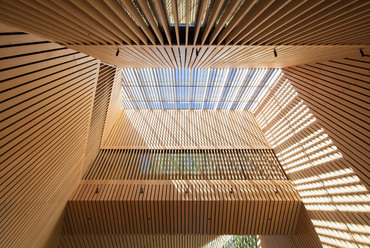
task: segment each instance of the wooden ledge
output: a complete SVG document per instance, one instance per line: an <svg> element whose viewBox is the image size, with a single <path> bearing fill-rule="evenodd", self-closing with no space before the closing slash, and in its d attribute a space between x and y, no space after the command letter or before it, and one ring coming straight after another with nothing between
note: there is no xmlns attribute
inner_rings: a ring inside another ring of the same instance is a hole
<svg viewBox="0 0 370 248"><path fill-rule="evenodd" d="M115 181L85 180L80 183L67 205L63 234L200 234L271 235L290 235L294 233L296 223L302 203L297 192L288 180L248 180L151 180Z"/></svg>

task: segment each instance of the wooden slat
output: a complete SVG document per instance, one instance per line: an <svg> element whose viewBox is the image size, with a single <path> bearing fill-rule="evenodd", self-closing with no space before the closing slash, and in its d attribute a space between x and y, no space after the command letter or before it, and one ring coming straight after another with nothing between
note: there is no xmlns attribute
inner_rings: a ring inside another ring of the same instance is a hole
<svg viewBox="0 0 370 248"><path fill-rule="evenodd" d="M219 236L217 235L187 235L183 234L179 235L124 235L104 234L102 235L62 235L62 238L59 244L59 247L67 248L68 247L76 247L80 246L89 247L96 247L100 248L109 247L113 247L117 248L124 247L153 247L158 248L167 247L169 248L174 247L178 248L197 247L202 247L213 240Z"/></svg>
<svg viewBox="0 0 370 248"><path fill-rule="evenodd" d="M297 221L297 225L295 235L285 236L260 235L258 238L260 243L260 247L290 247L315 248L319 248L323 247L312 225L311 221L309 217L306 208L302 207Z"/></svg>
<svg viewBox="0 0 370 248"><path fill-rule="evenodd" d="M197 184L193 181L183 180L173 181L114 181L82 181L75 194L77 198L72 198L67 207L63 231L63 235L84 235L89 234L102 235L111 234L122 235L149 234L149 225L157 226L151 234L191 234L195 235L234 234L242 235L259 233L258 226L269 227L259 234L273 234L288 235L294 233L294 228L285 228L282 223L290 227L294 227L297 220L302 203L299 199L297 193L290 194L295 191L290 182L285 180L275 181L241 181L237 184L231 180L205 181L201 184ZM111 226L124 226L129 225L125 218L118 219L109 214L113 209L109 202L113 201L112 197L104 193L109 187L111 194L121 195L120 199L114 198L128 208L120 211L127 211L134 224L134 228L126 228L125 232L119 231L125 228L111 230ZM237 209L243 202L241 197L245 198L247 194L255 214L252 219L245 217L244 225L251 224L249 231L244 231L243 225L238 225L242 220L238 213L226 215L233 209ZM292 202L283 208L277 208L267 217L272 221L261 222L263 212L256 209L274 202ZM193 202L198 200L193 193L198 192L203 199L201 205L197 205L193 212L198 213L194 223L197 228L190 228L190 207ZM212 232L204 223L208 222L217 223L220 218L223 218L221 230ZM208 212L209 205L218 202L222 205L220 210L223 214ZM170 212L164 209L166 201L170 209L174 209L175 202L181 211L170 218ZM127 185L125 192L129 197L122 198L122 192L112 193L117 190L121 190L123 185ZM182 224L180 229L169 229L172 222ZM90 213L85 217L75 218L77 212L83 212ZM149 197L145 192L149 190L154 190L154 198ZM93 233L82 227L99 227ZM168 196L174 194L178 196L176 200L169 201ZM103 223L98 216L105 216ZM207 191L208 187L213 187L214 191ZM235 227L226 223L238 223ZM88 190L88 194L80 194ZM279 199L273 196L279 194ZM295 216L290 216L290 213L295 213ZM153 200L157 205L152 205ZM148 207L153 207L150 212ZM256 205L252 203L260 202ZM91 187L82 187L86 185ZM266 192L265 196L261 195Z"/></svg>
<svg viewBox="0 0 370 248"><path fill-rule="evenodd" d="M90 124L89 133L87 144L85 157L84 164L82 172L84 173L88 167L92 164L99 151L104 129L104 125L106 122L106 118L112 92L112 88L114 83L114 79L116 71L116 68L102 63L100 66L98 79L94 98L94 102ZM109 117L110 120L113 117ZM113 116L115 114L111 113Z"/></svg>
<svg viewBox="0 0 370 248"><path fill-rule="evenodd" d="M106 116L104 127L103 136L102 134L100 145L104 144L106 140L114 125L118 119L121 113L122 99L121 85L122 77L121 72L122 71L117 68L115 72L114 81L113 83L109 101L109 104Z"/></svg>
<svg viewBox="0 0 370 248"><path fill-rule="evenodd" d="M310 108L321 125L325 125L327 132L341 151L348 162L351 168L353 168L364 184L370 189L369 169L368 165L370 150L369 142L370 138L368 132L370 128L369 122L370 110L369 96L370 92L369 58L362 59L359 55L357 59L344 59L297 67L289 68L285 70L286 76L292 83Z"/></svg>
<svg viewBox="0 0 370 248"><path fill-rule="evenodd" d="M0 24L1 42L5 46L0 48L2 59L0 76L1 82L0 99L1 103L0 122L0 158L1 162L0 179L1 188L0 243L2 247L47 247L54 246L60 230L60 222L66 202L79 180L82 168L94 97L100 62L93 58Z"/></svg>
<svg viewBox="0 0 370 248"><path fill-rule="evenodd" d="M366 238L369 220L368 212L369 200L368 156L369 152L368 132L369 100L369 63L367 58L350 58L288 68L283 69L284 74L276 83L254 111L256 118L275 152L288 178L292 181L301 197L307 210L308 216L314 227L316 234L312 231L306 235L282 238L261 236L261 245L277 244L286 247L320 247L317 241L318 236L322 246L368 246L369 242ZM297 230L302 233L311 223L307 220Z"/></svg>
<svg viewBox="0 0 370 248"><path fill-rule="evenodd" d="M171 49L177 50L177 46L185 46L187 50L195 48L187 45L199 45L202 49L214 44L229 45L243 52L243 56L234 59L229 54L227 64L212 57L208 58L214 67L234 67L235 63L239 67L284 67L336 58L346 57L351 49L357 50L370 44L368 19L370 14L370 5L368 1L345 0L331 1L250 1L199 1L178 0L174 1L127 1L99 0L77 1L16 0L11 2L2 0L0 20L6 23L65 45L73 45L72 48L111 64L121 67L156 67L152 64L136 61L120 60L114 56L118 45L171 45ZM250 58L252 46L257 46L258 64ZM272 50L276 47L280 48L279 59L275 61ZM283 46L290 46L286 55ZM139 47L138 52L144 55L144 49Z"/></svg>
<svg viewBox="0 0 370 248"><path fill-rule="evenodd" d="M243 46L217 45L201 46L198 55L193 63L189 64L189 68L282 68L302 64L313 63L330 59L339 59L345 57L352 57L359 54L359 50L361 47L366 54L370 53L370 45L322 45L318 46L308 45L271 45L261 46L251 45ZM159 52L164 49L173 55L179 54L179 48L186 50L193 49L195 54L195 49L200 46L127 46L100 46L99 49L95 46L73 45L67 45L70 48L92 56L119 67L124 68L182 68L181 64L186 63L186 54L181 54L181 58L177 57L178 61L169 60L164 53ZM155 52L154 56L148 56L145 50L149 47ZM275 48L279 57L274 58L274 48ZM118 47L120 50L120 56L115 56ZM210 53L218 49L222 49L222 53L218 52ZM163 64L159 64L155 61L167 61Z"/></svg>
<svg viewBox="0 0 370 248"><path fill-rule="evenodd" d="M179 150L119 149L101 149L96 159L82 179L90 180L169 180L174 178L184 180L184 179L201 180L215 180L219 179L226 180L281 180L286 179L285 175L272 150L241 150ZM151 157L152 152L157 152L161 154L155 158ZM266 156L270 157L268 163L264 162ZM187 168L187 170L179 173L180 168Z"/></svg>
<svg viewBox="0 0 370 248"><path fill-rule="evenodd" d="M200 149L264 149L269 148L261 131L257 126L252 114L247 111L215 111L185 110L181 111L171 110L124 110L106 140L101 147L105 149L120 149L125 148L138 149L191 149L195 148Z"/></svg>

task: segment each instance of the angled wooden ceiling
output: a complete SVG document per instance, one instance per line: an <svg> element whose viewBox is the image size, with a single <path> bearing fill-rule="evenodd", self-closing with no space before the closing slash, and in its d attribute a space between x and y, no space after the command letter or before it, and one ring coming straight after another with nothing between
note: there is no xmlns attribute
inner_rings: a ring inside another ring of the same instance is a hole
<svg viewBox="0 0 370 248"><path fill-rule="evenodd" d="M321 60L347 56L362 48L368 48L370 43L370 1L340 0L335 1L317 0L304 1L268 0L251 1L237 0L147 0L32 0L28 1L22 0L7 1L1 0L0 21L23 29L27 31L50 39L61 44L93 56L111 64L123 67L164 67L168 68L185 67L190 68L213 67L223 68L230 67L282 67L318 61L318 55ZM273 54L273 50L276 46L278 51L278 61ZM120 56L115 56L118 47L122 51Z"/></svg>
<svg viewBox="0 0 370 248"><path fill-rule="evenodd" d="M365 0L360 1L350 0L334 1L312 0L308 1L264 0L254 1L234 0L161 0L37 0L17 0L13 1L1 1L1 20L20 26L24 26L30 31L47 36L64 45L122 45L127 44L148 45L288 45L369 44L369 21L370 2Z"/></svg>
<svg viewBox="0 0 370 248"><path fill-rule="evenodd" d="M370 45L295 45L273 46L235 46L231 45L211 46L176 46L164 45L166 46L144 45L105 45L101 46L89 45L70 45L67 47L92 56L122 68L280 68L328 60L331 59L358 56L362 47L365 54L370 54ZM278 57L274 57L274 49L276 49ZM119 53L116 57L117 49L119 49Z"/></svg>

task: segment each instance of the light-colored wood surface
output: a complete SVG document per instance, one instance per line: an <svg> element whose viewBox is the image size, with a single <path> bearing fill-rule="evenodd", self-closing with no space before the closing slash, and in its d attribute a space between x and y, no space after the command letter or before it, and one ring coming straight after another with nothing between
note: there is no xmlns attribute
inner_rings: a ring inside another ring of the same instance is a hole
<svg viewBox="0 0 370 248"><path fill-rule="evenodd" d="M276 84L261 103L255 110L256 118L275 152L288 178L294 184L300 195L322 244L326 246L365 247L370 244L369 238L370 220L369 216L370 195L368 190L369 162L368 122L369 86L369 61L355 58L338 60L284 69L285 74ZM286 242L286 248L293 240L288 238L279 240Z"/></svg>
<svg viewBox="0 0 370 248"><path fill-rule="evenodd" d="M319 248L323 247L317 235L313 226L310 218L306 209L302 206L297 222L296 230L293 235L283 235L279 236L267 235L259 235L260 245L259 247L264 248L266 247L269 248ZM325 247L331 247L330 245Z"/></svg>
<svg viewBox="0 0 370 248"><path fill-rule="evenodd" d="M182 111L170 110L124 110L102 147L104 149L126 148L155 149L265 149L269 147L265 138L258 126L254 118L253 114L247 111L240 111L186 110Z"/></svg>
<svg viewBox="0 0 370 248"><path fill-rule="evenodd" d="M85 53L109 63L122 68L282 68L307 63L313 63L324 60L355 56L360 53L360 47L368 54L370 53L370 45L282 45L278 45L265 45L257 46L247 45L241 46L237 45L185 46L158 46L150 45L146 46L138 45L107 45L103 46L95 45L68 45L69 48ZM278 57L274 57L274 48L277 51ZM115 55L118 48L120 52L118 56Z"/></svg>
<svg viewBox="0 0 370 248"><path fill-rule="evenodd" d="M114 80L110 97L109 104L107 112L105 121L103 134L101 140L100 145L103 145L105 142L114 125L121 115L122 109L122 73L120 68L117 68L115 73Z"/></svg>
<svg viewBox="0 0 370 248"><path fill-rule="evenodd" d="M55 41L65 44L141 44L148 45L202 44L217 45L221 44L240 45L248 44L252 45L307 44L347 44L369 44L369 28L368 24L370 3L366 1L345 0L333 2L329 1L284 1L280 0L268 1L228 1L202 2L181 0L177 1L133 1L123 0L119 1L107 0L61 1L31 0L27 1L16 0L12 1L1 1L0 21L19 26L32 33L44 35Z"/></svg>
<svg viewBox="0 0 370 248"><path fill-rule="evenodd" d="M239 180L180 180L152 181L148 180L124 181L94 181L86 180L82 181L68 202L66 209L65 222L63 226L62 234L183 234L254 234L289 235L294 233L297 220L302 203L296 191L288 180Z"/></svg>
<svg viewBox="0 0 370 248"><path fill-rule="evenodd" d="M301 97L307 104L319 123L325 128L326 132L340 150L349 167L353 169L365 185L370 189L370 96L370 58L358 56L351 58L327 61L319 63L286 68L284 70L285 78L289 79Z"/></svg>
<svg viewBox="0 0 370 248"><path fill-rule="evenodd" d="M127 235L105 234L80 234L78 235L61 235L61 240L59 246L61 248L89 247L100 248L116 248L129 247L146 248L150 247L157 248L179 248L198 247L202 247L219 236L217 235L189 235L185 234L175 235Z"/></svg>
<svg viewBox="0 0 370 248"><path fill-rule="evenodd" d="M67 200L80 179L88 132L99 67L99 61L93 58L32 35L27 34L0 24L0 39L2 46L0 52L2 58L0 64L0 169L0 247L43 247L47 242L54 243L49 239L59 232L58 224L63 212Z"/></svg>
<svg viewBox="0 0 370 248"><path fill-rule="evenodd" d="M82 179L89 180L180 180L184 179L191 180L284 180L286 177L273 151L269 149L254 149L246 150L242 149L198 150L177 150L123 149L102 149L94 162Z"/></svg>
<svg viewBox="0 0 370 248"><path fill-rule="evenodd" d="M153 0L149 1L139 0L134 2L127 0L118 1L112 0L69 0L61 1L33 0L27 1L21 0L7 1L1 0L0 21L46 38L119 67L136 67L140 68L155 67L175 68L179 67L196 68L261 68L275 68L291 66L304 63L312 63L323 60L347 57L359 52L360 47L369 50L370 40L370 29L368 24L370 5L368 1L343 0L335 1L285 1L281 0L261 1L189 1L185 0L171 1ZM277 49L278 57L274 58L273 49ZM115 56L118 47L120 51L119 56Z"/></svg>
<svg viewBox="0 0 370 248"><path fill-rule="evenodd" d="M87 144L85 157L84 161L84 165L82 170L83 174L92 163L100 150L100 145L103 134L104 126L106 121L106 117L110 101L116 68L103 63L100 66L98 79L94 98L94 102L91 119Z"/></svg>

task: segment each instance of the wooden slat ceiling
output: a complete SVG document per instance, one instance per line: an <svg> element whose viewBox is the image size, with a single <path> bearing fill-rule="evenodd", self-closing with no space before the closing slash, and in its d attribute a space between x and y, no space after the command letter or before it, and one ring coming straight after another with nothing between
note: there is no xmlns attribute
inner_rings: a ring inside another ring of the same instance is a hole
<svg viewBox="0 0 370 248"><path fill-rule="evenodd" d="M194 45L198 44L217 45L224 44L229 45L275 45L284 44L288 45L337 44L369 44L369 28L368 23L370 11L370 2L365 0L361 1L350 0L332 1L326 1L312 0L308 1L264 0L257 1L231 0L211 0L201 1L173 0L169 1L151 0L52 0L32 0L28 1L17 0L13 1L1 1L1 20L26 27L31 31L51 37L56 41L66 45L78 44L113 45L135 44L156 45Z"/></svg>
<svg viewBox="0 0 370 248"><path fill-rule="evenodd" d="M167 45L163 46L147 45L149 46L131 45L104 45L100 46L88 45L67 45L70 48L110 63L122 68L226 68L280 68L322 61L337 58L352 57L360 53L361 48L365 54L370 54L370 45L307 45L249 46L230 45L210 46L173 46ZM277 57L274 56L274 48L277 52ZM118 56L116 56L118 48L119 50Z"/></svg>
<svg viewBox="0 0 370 248"><path fill-rule="evenodd" d="M53 0L7 1L1 0L0 21L42 36L120 67L236 67L282 67L305 63L315 62L322 58L344 57L355 50L358 52L359 48L367 48L370 43L370 27L368 21L370 17L370 2L365 0L358 1L352 0L325 1L321 0L300 1L270 0L251 1L235 0L195 0L191 1L181 0L162 1L158 0ZM274 59L273 48L277 48L279 59ZM119 56L115 56L118 47L121 51Z"/></svg>

